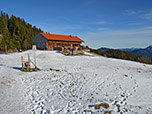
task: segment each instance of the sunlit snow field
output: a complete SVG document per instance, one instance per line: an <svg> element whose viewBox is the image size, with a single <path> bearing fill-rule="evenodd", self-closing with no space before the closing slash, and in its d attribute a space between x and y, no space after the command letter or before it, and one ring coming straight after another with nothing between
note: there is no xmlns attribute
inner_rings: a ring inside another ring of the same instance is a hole
<svg viewBox="0 0 152 114"><path fill-rule="evenodd" d="M142 114L146 114L152 113L152 65L148 65L140 63L116 59L106 58L104 57L86 53L86 55L74 56L65 56L61 54L54 51L36 51L37 66L41 69L41 71L35 72L21 72L21 56L23 56L26 60L29 53L31 58L33 61L33 51L29 50L21 53L14 53L6 55L4 54L0 54L0 114L50 114L54 113L56 114L60 113L61 114L68 113L72 114L91 113L96 113L103 114L107 112L113 114L121 114L125 113L128 114L137 113ZM58 70L50 70L50 68ZM95 107L99 105L98 109Z"/></svg>

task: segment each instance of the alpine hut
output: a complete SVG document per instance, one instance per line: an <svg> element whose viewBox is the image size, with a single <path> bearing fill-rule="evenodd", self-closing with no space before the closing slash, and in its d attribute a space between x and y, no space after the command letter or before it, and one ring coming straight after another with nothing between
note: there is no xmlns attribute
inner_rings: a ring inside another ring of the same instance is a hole
<svg viewBox="0 0 152 114"><path fill-rule="evenodd" d="M47 50L61 49L61 47L64 47L62 46L69 48L72 46L72 47L76 47L81 46L79 45L83 42L85 42L76 36L69 35L65 35L53 34L43 33L39 33L33 40L34 44L36 45L38 49L49 49Z"/></svg>

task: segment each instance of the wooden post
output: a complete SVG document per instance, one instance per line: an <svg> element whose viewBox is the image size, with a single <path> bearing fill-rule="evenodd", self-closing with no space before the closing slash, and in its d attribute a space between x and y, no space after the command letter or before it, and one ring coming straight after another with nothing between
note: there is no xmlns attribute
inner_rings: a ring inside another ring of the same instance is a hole
<svg viewBox="0 0 152 114"><path fill-rule="evenodd" d="M23 68L23 56L21 56L22 64L22 70Z"/></svg>
<svg viewBox="0 0 152 114"><path fill-rule="evenodd" d="M36 45L33 45L32 51L33 49L34 53L34 59L35 69L37 69L36 62Z"/></svg>
<svg viewBox="0 0 152 114"><path fill-rule="evenodd" d="M37 68L36 63L36 54L34 49L34 58L35 68Z"/></svg>
<svg viewBox="0 0 152 114"><path fill-rule="evenodd" d="M7 45L5 45L5 54L9 53L7 51Z"/></svg>

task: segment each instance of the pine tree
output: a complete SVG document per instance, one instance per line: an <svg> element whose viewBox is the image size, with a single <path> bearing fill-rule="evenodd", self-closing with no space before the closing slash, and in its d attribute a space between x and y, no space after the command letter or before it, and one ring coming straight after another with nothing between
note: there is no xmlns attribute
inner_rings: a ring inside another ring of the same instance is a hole
<svg viewBox="0 0 152 114"><path fill-rule="evenodd" d="M1 26L2 36L1 47L0 45L1 50L3 50L4 52L6 45L9 50L10 47L10 35L9 31L7 27L8 23L8 19L7 21L8 16L4 13L1 12Z"/></svg>
<svg viewBox="0 0 152 114"><path fill-rule="evenodd" d="M13 15L12 14L10 18L9 19L9 15L4 12L4 14L1 10L0 19L0 34L2 34L2 37L0 37L0 50L5 50L5 46L6 47L9 49L13 49L17 48L18 50L21 49L25 50L33 48L32 47L33 43L33 39L39 32L43 32L39 27L39 29L34 26L32 28L32 25L26 22L25 21L25 20L20 18Z"/></svg>

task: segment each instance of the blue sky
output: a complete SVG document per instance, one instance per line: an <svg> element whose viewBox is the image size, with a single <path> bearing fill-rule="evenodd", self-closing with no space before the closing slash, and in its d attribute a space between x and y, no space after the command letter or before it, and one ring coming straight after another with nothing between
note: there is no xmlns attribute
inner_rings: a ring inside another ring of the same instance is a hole
<svg viewBox="0 0 152 114"><path fill-rule="evenodd" d="M105 47L114 48L118 48L141 47L145 47L152 44L152 0L42 0L13 0L3 0L0 4L0 10L9 14L10 15L12 14L19 17L24 18L27 22L40 28L45 32L49 32L54 34L58 34L75 35L79 37L85 41L85 45L88 45L93 48Z"/></svg>

